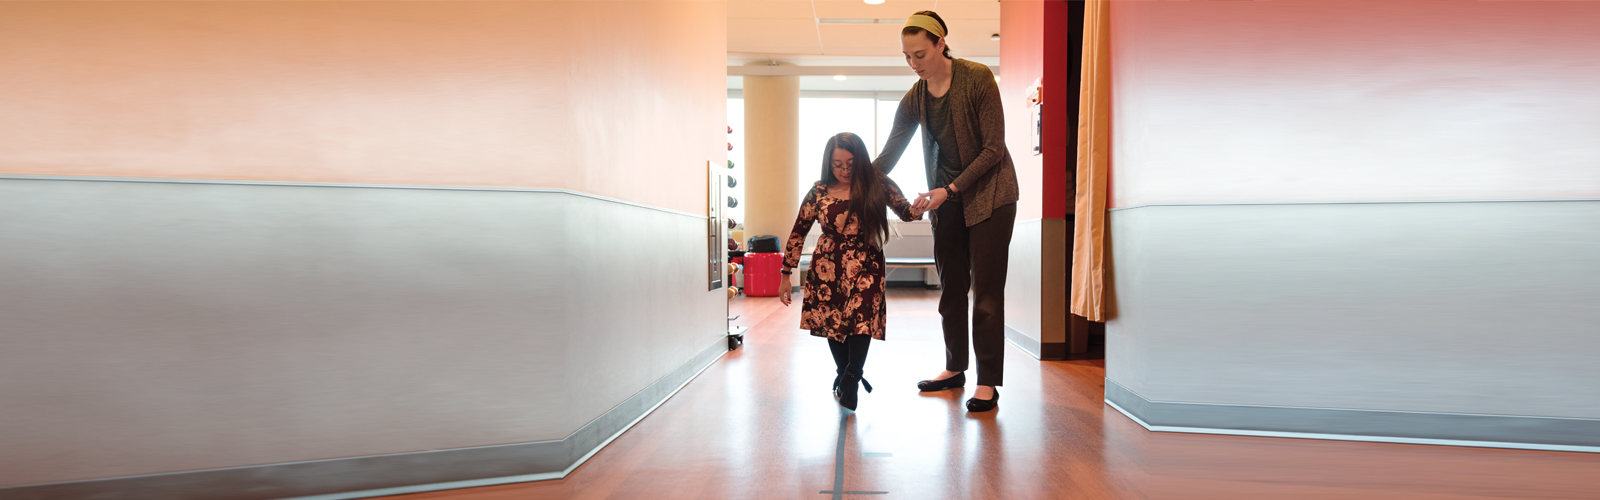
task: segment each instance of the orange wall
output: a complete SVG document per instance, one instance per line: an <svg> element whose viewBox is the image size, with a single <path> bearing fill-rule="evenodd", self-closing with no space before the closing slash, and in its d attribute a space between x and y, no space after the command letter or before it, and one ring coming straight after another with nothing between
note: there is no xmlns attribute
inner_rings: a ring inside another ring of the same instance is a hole
<svg viewBox="0 0 1600 500"><path fill-rule="evenodd" d="M704 212L704 163L725 161L725 1L671 0L586 2L523 1L219 2L0 2L0 150L0 173L396 184L564 188L695 213Z"/></svg>
<svg viewBox="0 0 1600 500"><path fill-rule="evenodd" d="M1017 221L1042 218L1043 158L1032 153L1030 108L1026 105L1029 88L1034 80L1043 76L1044 56L1044 2L1039 0L1016 0L1002 3L1000 54L1000 88L1006 120L1006 143L1016 169L1021 195L1017 203Z"/></svg>

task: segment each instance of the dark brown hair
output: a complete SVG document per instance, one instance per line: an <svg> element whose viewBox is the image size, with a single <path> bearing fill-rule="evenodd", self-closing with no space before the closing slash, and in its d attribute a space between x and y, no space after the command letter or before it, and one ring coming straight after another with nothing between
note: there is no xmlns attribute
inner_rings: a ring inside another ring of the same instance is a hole
<svg viewBox="0 0 1600 500"><path fill-rule="evenodd" d="M902 35L914 35L920 33L925 35L931 43L937 44L941 38L922 28L913 26L907 26L902 29ZM914 13L914 15L923 15L931 17L937 21L948 37L949 29L947 25L937 13L925 10ZM948 42L946 42L946 46L943 50L943 56L951 60Z"/></svg>
<svg viewBox="0 0 1600 500"><path fill-rule="evenodd" d="M831 160L834 149L844 149L854 156L851 167L851 179L849 209L859 223L859 234L874 246L879 247L888 239L890 233L886 211L888 203L884 175L873 166L870 154L861 137L849 132L844 132L831 137L825 145L821 178L825 185L831 185L838 181L832 172Z"/></svg>

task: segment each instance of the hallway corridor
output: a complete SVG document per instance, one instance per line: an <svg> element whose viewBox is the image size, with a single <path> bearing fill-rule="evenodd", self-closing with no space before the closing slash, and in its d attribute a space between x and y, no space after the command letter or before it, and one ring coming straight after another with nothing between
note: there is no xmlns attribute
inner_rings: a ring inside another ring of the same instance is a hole
<svg viewBox="0 0 1600 500"><path fill-rule="evenodd" d="M797 330L799 307L782 308L774 298L731 300L729 312L750 328L745 345L713 364L670 399L564 479L389 497L394 500L871 498L938 499L1150 498L1155 499L1392 499L1595 498L1600 492L1600 455L1573 453L1147 432L1102 402L1103 361L1038 362L1016 347L1009 347L1006 384L999 411L969 416L960 405L967 396L959 390L921 395L912 387L917 380L937 372L942 354L934 291L891 289L888 341L875 343L865 371L876 392L864 395L858 412L843 422L844 450L839 454L840 414L828 388L833 368L824 343ZM836 467L843 470L844 495L833 495Z"/></svg>

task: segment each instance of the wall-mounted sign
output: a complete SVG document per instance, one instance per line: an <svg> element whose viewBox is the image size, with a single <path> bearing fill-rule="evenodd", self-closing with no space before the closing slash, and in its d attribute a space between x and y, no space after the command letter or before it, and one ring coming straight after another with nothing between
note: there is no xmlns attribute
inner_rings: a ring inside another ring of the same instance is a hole
<svg viewBox="0 0 1600 500"><path fill-rule="evenodd" d="M725 252L723 245L725 237L723 231L722 212L721 208L725 201L722 192L722 187L725 182L720 172L713 168L714 162L706 161L707 187L708 261L708 290L715 290L722 287L724 272L723 267Z"/></svg>
<svg viewBox="0 0 1600 500"><path fill-rule="evenodd" d="M1030 84L1027 99L1027 105L1029 109L1031 154L1036 155L1042 155L1042 78L1038 78Z"/></svg>

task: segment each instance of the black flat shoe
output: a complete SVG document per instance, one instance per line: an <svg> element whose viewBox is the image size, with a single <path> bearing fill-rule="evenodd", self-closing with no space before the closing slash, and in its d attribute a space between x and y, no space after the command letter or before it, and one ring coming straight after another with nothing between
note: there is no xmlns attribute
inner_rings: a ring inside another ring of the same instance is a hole
<svg viewBox="0 0 1600 500"><path fill-rule="evenodd" d="M921 392L930 392L950 389L964 386L966 380L963 372L942 380L923 380L917 383L917 386Z"/></svg>
<svg viewBox="0 0 1600 500"><path fill-rule="evenodd" d="M985 412L993 410L997 408L997 403L999 395L997 388L992 398L987 400L982 400L975 398L967 399L966 406L969 412Z"/></svg>

